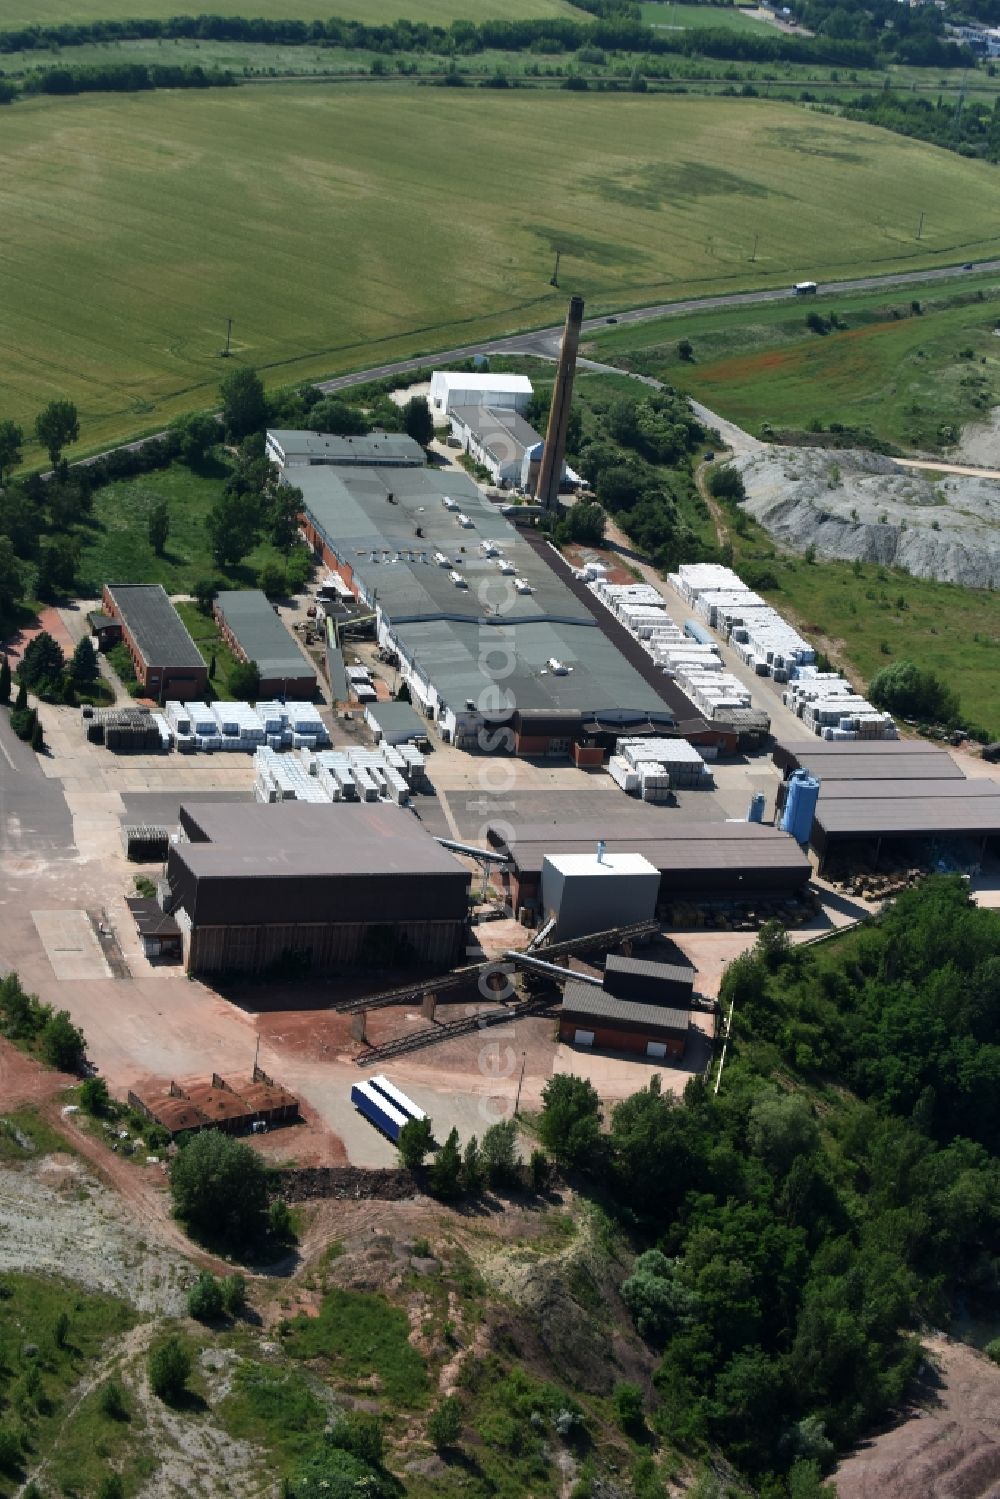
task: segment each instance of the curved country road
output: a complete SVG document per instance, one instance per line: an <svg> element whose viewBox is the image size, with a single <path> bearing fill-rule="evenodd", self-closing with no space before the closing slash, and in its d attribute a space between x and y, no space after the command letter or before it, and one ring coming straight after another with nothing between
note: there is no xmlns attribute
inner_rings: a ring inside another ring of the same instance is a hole
<svg viewBox="0 0 1000 1499"><path fill-rule="evenodd" d="M563 324L552 327L495 339L372 367L314 383L325 392L336 392L367 381L406 375L418 370L491 354L525 354L551 358L558 353ZM603 329L611 321L623 326L705 310L770 303L789 299L793 294L789 287L688 299L633 309L614 316L584 319L583 334ZM893 273L850 280L821 283L821 295L840 294L928 283L950 279L961 274L959 267L949 267ZM133 451L164 434L159 432L78 461L72 467L84 467L111 451ZM1000 259L975 262L969 269L978 272L1000 272Z"/></svg>

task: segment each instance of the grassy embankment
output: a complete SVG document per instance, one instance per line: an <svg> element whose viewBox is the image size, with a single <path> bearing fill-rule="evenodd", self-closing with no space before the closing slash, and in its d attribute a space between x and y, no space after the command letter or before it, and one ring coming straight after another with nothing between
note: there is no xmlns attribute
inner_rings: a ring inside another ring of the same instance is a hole
<svg viewBox="0 0 1000 1499"><path fill-rule="evenodd" d="M591 311L757 285L783 285L807 269L817 278L952 262L992 247L1000 229L992 169L887 133L773 103L543 92L510 95L347 85L336 91L304 84L191 94L172 93L22 102L6 116L0 160L8 215L25 226L9 262L8 361L0 391L0 411L25 422L53 395L77 400L86 448L160 426L181 411L215 403L226 315L233 315L236 359L255 365L275 384L560 320L568 291L583 293ZM561 289L548 286L556 248L562 251ZM931 204L922 240L914 239L919 210ZM761 240L755 265L747 264L756 232ZM461 191L447 191L441 162Z"/></svg>
<svg viewBox="0 0 1000 1499"><path fill-rule="evenodd" d="M602 331L592 341L594 356L667 381L755 434L764 422L776 429L807 429L815 422L869 430L877 439L903 447L932 448L954 439L964 423L982 418L1000 390L1000 342L994 333L1000 318L1000 278L970 274L952 281L864 294L828 294L758 307L722 309ZM820 336L807 328L809 313L842 318L847 328ZM677 352L680 340L691 342L695 356L686 362ZM912 300L917 299L922 312L914 314Z"/></svg>
<svg viewBox="0 0 1000 1499"><path fill-rule="evenodd" d="M380 0L255 0L251 8L242 0L213 0L211 14L225 16L257 16L269 19L325 20L333 16L362 21L369 25L388 25L403 17L436 25L447 25L457 19L481 19L484 10L479 0ZM138 10L134 0L65 0L0 0L0 29L12 29L32 25L58 25L73 22L132 19L138 14L153 19L198 12L186 10L174 0L145 0ZM583 19L583 14L565 0L503 0L503 4L488 8L488 14L502 13L510 19L556 16Z"/></svg>

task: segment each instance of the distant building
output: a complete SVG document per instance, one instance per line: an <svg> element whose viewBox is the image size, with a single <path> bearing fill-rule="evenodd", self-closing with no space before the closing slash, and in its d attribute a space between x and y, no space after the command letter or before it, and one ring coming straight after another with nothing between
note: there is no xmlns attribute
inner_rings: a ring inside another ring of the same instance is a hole
<svg viewBox="0 0 1000 1499"><path fill-rule="evenodd" d="M430 403L434 415L448 415L457 407L482 406L497 409L512 409L522 412L527 408L533 393L531 381L525 376L506 374L474 374L462 372L436 371L431 378Z"/></svg>
<svg viewBox="0 0 1000 1499"><path fill-rule="evenodd" d="M158 701L198 699L204 695L208 680L207 664L161 585L105 584L103 592L104 613L121 626L122 639L131 655L137 679L145 695Z"/></svg>
<svg viewBox="0 0 1000 1499"><path fill-rule="evenodd" d="M266 449L269 459L283 470L301 467L312 467L332 464L365 467L422 467L426 462L425 452L415 440L402 433L373 432L362 436L342 436L297 430L269 429L266 435Z"/></svg>
<svg viewBox="0 0 1000 1499"><path fill-rule="evenodd" d="M239 661L255 662L260 672L259 697L263 699L275 698L312 699L316 694L317 680L315 671L286 628L263 592L259 590L222 591L215 599L214 611L221 633Z"/></svg>
<svg viewBox="0 0 1000 1499"><path fill-rule="evenodd" d="M168 905L183 933L185 963L190 973L267 972L288 964L292 972L324 973L347 966L390 967L403 961L450 968L464 952L469 875L463 866L436 842L409 811L385 803L321 804L286 801L273 804L182 804L179 817L185 840L171 845L167 863Z"/></svg>

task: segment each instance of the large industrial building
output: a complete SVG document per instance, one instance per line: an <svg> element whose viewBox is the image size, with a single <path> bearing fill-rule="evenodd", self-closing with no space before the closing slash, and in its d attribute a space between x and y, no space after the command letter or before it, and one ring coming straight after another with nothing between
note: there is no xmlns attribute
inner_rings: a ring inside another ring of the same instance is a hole
<svg viewBox="0 0 1000 1499"><path fill-rule="evenodd" d="M303 490L303 529L317 553L375 613L380 644L396 652L415 707L438 723L444 738L464 748L508 749L523 755L573 755L579 764L597 764L620 733L671 732L679 717L667 699L668 679L641 670L617 648L595 617L593 602L567 585L554 550L533 545L464 475L420 468L362 470L335 466L294 469L288 479Z"/></svg>
<svg viewBox="0 0 1000 1499"><path fill-rule="evenodd" d="M208 680L208 669L205 661L162 586L106 583L103 590L104 613L120 627L122 640L131 655L137 680L147 696L158 701L196 699L204 696Z"/></svg>
<svg viewBox="0 0 1000 1499"><path fill-rule="evenodd" d="M260 674L258 696L263 699L279 698L311 699L316 695L317 681L315 671L283 624L263 592L259 590L222 591L215 599L214 612L222 635L239 661L256 663Z"/></svg>
<svg viewBox="0 0 1000 1499"><path fill-rule="evenodd" d="M772 758L787 777L802 769L819 780L819 792L809 842L818 856L821 872L834 852L878 861L884 851L899 855L909 852L916 857L920 849L937 859L949 849L971 855L965 862L981 862L990 852L1000 852L1000 787L991 778L968 779L955 759L945 750L923 741L851 741L838 743L814 740L777 745Z"/></svg>
<svg viewBox="0 0 1000 1499"><path fill-rule="evenodd" d="M287 963L319 973L353 965L387 967L403 961L449 967L462 955L466 933L468 873L406 810L384 803L313 804L287 801L273 804L212 803L180 806L180 823L185 840L171 845L167 867L170 909L183 933L186 969L193 974L262 973Z"/></svg>
<svg viewBox="0 0 1000 1499"><path fill-rule="evenodd" d="M626 804L612 820L522 824L509 818L487 825L487 843L510 861L502 876L507 897L514 910L540 908L543 866L547 857L591 852L602 841L607 855L638 853L660 873L658 906L685 900L730 900L749 901L793 898L802 893L812 873L808 859L792 838L773 827L749 822L699 823L677 822L677 813L644 806L641 811Z"/></svg>

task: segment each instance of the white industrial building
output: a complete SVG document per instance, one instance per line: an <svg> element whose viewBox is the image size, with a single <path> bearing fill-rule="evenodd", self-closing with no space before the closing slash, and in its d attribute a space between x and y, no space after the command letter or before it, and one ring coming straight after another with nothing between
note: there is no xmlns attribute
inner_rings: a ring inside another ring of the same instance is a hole
<svg viewBox="0 0 1000 1499"><path fill-rule="evenodd" d="M487 469L494 484L534 491L544 445L543 438L516 409L477 405L453 407L449 413L451 433L473 459ZM579 477L564 462L560 482L579 482Z"/></svg>
<svg viewBox="0 0 1000 1499"><path fill-rule="evenodd" d="M522 412L527 408L533 393L532 384L526 376L505 374L474 374L461 372L437 371L432 376L430 394L431 409L435 414L448 415L456 407L484 406L496 409L511 409Z"/></svg>

